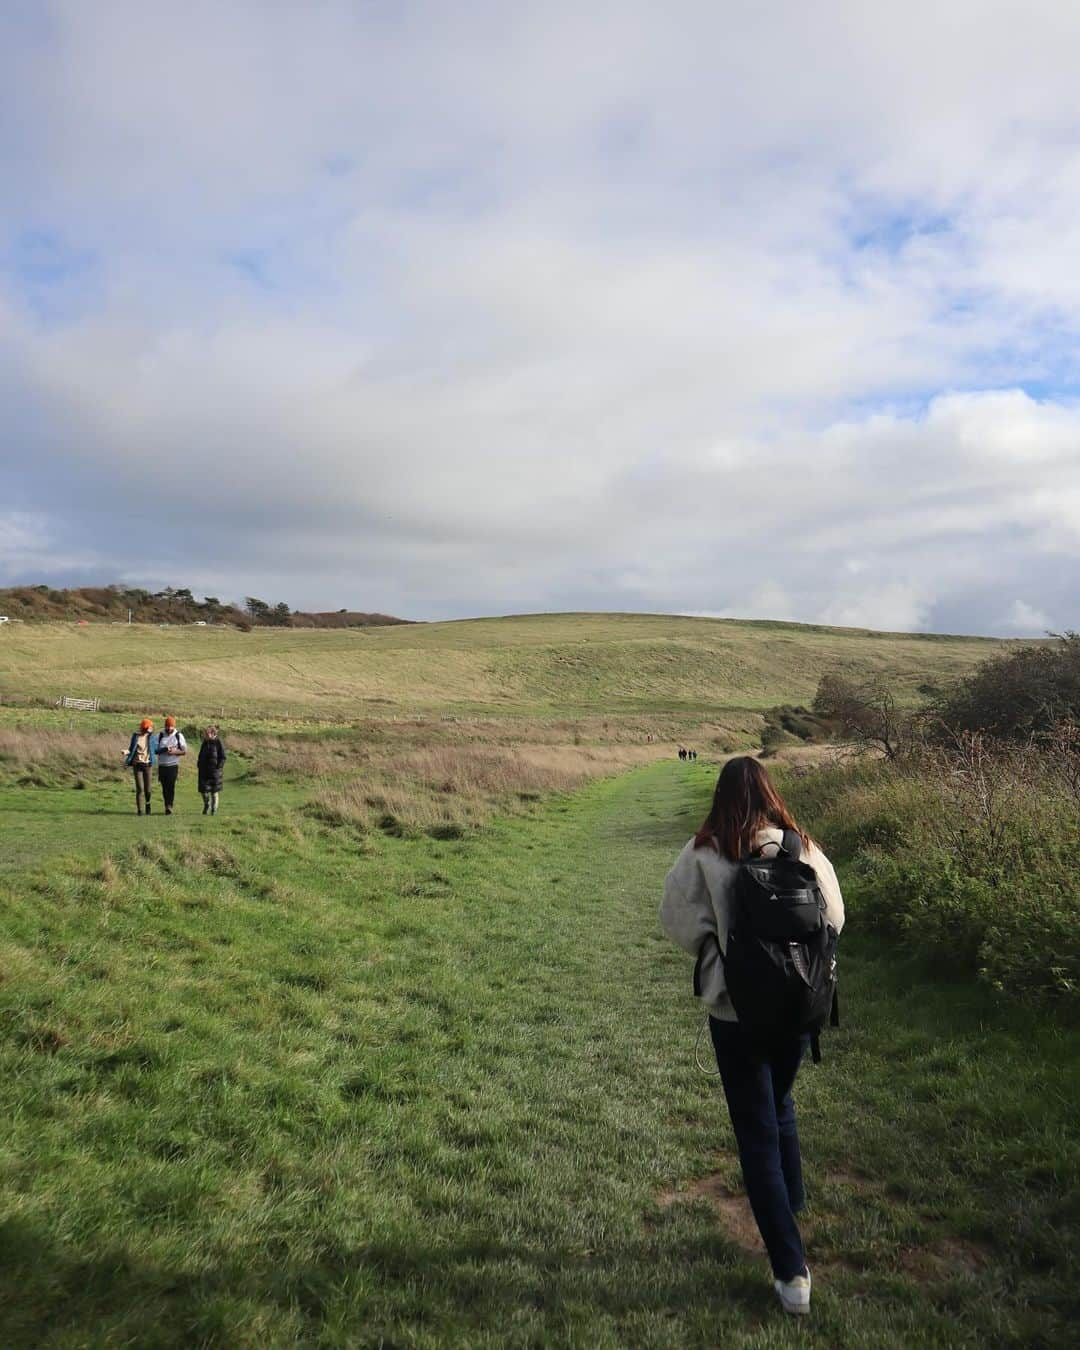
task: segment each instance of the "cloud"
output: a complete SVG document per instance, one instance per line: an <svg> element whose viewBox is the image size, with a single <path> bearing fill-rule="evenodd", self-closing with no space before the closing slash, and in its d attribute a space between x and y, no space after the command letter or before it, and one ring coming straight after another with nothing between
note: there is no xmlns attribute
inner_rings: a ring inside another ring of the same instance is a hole
<svg viewBox="0 0 1080 1350"><path fill-rule="evenodd" d="M820 621L827 624L845 627L858 627L892 631L917 631L925 626L929 611L929 604L917 587L900 583L892 583L876 589L867 589L832 600L821 612Z"/></svg>
<svg viewBox="0 0 1080 1350"><path fill-rule="evenodd" d="M1053 630L1054 623L1044 611L1022 599L1014 601L1002 624L1006 631L1010 629L1020 634L1044 634Z"/></svg>
<svg viewBox="0 0 1080 1350"><path fill-rule="evenodd" d="M0 577L9 583L19 584L26 580L27 569L33 569L35 581L44 582L63 575L81 575L100 563L94 556L68 549L52 532L51 523L47 517L29 512L0 510Z"/></svg>
<svg viewBox="0 0 1080 1350"><path fill-rule="evenodd" d="M1072 65L1080 14L1056 3L932 6L675 4L551 4L527 13L491 3L287 7L197 2L177 11L113 0L92 7L59 1L0 17L0 160L9 190L0 206L0 501L51 541L44 550L15 535L3 554L9 579L100 567L101 575L279 596L299 605L400 609L420 617L541 608L640 608L798 618L861 625L1018 631L1014 606L1033 597L1067 622L1075 607L1080 508L1075 267L1080 186L1073 141L1080 99Z"/></svg>

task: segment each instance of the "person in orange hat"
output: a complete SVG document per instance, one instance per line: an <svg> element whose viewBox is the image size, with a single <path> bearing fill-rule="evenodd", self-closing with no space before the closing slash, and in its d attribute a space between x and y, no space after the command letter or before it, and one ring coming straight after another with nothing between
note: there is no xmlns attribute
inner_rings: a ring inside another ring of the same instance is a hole
<svg viewBox="0 0 1080 1350"><path fill-rule="evenodd" d="M137 731L132 734L125 762L134 771L137 814L142 815L144 806L146 815L151 814L151 770L157 760L157 739L153 733L153 721L148 718L142 718Z"/></svg>
<svg viewBox="0 0 1080 1350"><path fill-rule="evenodd" d="M165 811L166 815L172 814L180 760L187 752L186 740L177 727L175 717L166 716L164 730L158 737L157 748L158 779L161 785Z"/></svg>

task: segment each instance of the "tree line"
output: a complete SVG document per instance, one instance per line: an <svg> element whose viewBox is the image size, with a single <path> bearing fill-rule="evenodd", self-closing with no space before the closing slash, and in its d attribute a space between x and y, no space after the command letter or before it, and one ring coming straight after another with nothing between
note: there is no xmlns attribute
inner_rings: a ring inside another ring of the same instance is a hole
<svg viewBox="0 0 1080 1350"><path fill-rule="evenodd" d="M238 601L227 601L209 594L199 599L190 588L167 586L158 591L118 584L101 587L56 588L48 585L32 585L0 589L0 612L11 618L26 621L51 621L126 622L128 618L137 623L189 623L224 624L247 631L255 627L360 627L389 625L410 622L378 612L344 610L309 612L293 609L284 601L271 603L250 595Z"/></svg>

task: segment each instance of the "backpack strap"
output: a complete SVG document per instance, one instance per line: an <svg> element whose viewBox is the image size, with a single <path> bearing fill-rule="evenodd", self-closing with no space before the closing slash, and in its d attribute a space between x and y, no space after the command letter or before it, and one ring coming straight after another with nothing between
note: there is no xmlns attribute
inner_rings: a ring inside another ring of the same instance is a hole
<svg viewBox="0 0 1080 1350"><path fill-rule="evenodd" d="M795 861L799 860L802 854L802 840L797 831L784 829L781 847L785 853L789 854Z"/></svg>
<svg viewBox="0 0 1080 1350"><path fill-rule="evenodd" d="M810 1046L813 1064L821 1063L820 1033L816 1031L811 1034L810 1041ZM832 1027L839 1027L839 1003L838 990L834 988L832 1004L828 1024Z"/></svg>

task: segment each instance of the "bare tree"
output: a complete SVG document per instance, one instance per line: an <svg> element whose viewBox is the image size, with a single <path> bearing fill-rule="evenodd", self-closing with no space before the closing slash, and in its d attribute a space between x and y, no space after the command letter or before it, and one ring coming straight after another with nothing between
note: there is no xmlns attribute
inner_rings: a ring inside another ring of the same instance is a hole
<svg viewBox="0 0 1080 1350"><path fill-rule="evenodd" d="M1040 746L1045 752L1051 773L1080 806L1080 724L1071 720L1062 720L1048 733L1040 739Z"/></svg>
<svg viewBox="0 0 1080 1350"><path fill-rule="evenodd" d="M960 731L946 741L928 741L919 748L918 775L937 799L938 809L932 831L967 871L999 885L1011 866L1019 866L1017 824L1022 818L1032 819L1046 785L1048 767L1045 747L1033 739L1023 743L1003 742L983 731Z"/></svg>
<svg viewBox="0 0 1080 1350"><path fill-rule="evenodd" d="M884 682L874 677L856 683L837 673L827 673L821 677L813 705L813 713L835 724L843 735L864 749L880 749L889 760L896 759L910 742L913 728L911 715L898 708L894 695Z"/></svg>

